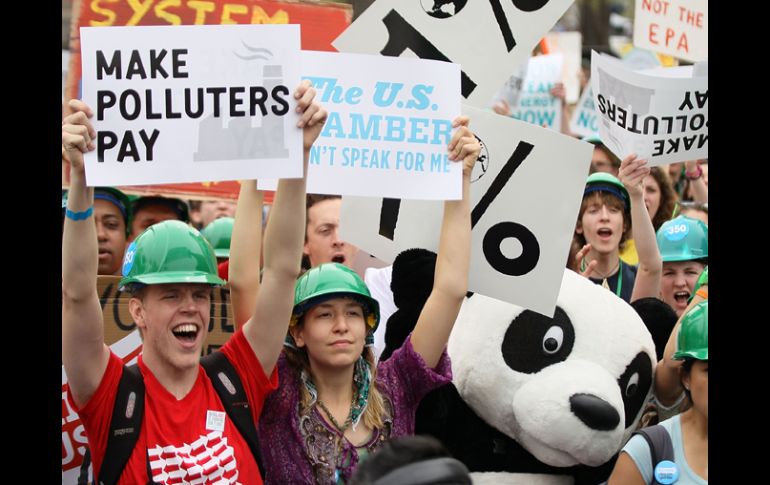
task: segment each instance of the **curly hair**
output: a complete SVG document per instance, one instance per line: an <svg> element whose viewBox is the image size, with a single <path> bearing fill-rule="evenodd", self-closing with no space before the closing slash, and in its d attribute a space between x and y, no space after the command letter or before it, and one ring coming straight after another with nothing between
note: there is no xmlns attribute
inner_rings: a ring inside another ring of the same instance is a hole
<svg viewBox="0 0 770 485"><path fill-rule="evenodd" d="M679 197L675 191L669 175L666 170L660 167L652 167L650 173L652 177L658 184L660 192L660 203L655 214L651 216L655 231L657 231L664 222L673 218L673 214Z"/></svg>

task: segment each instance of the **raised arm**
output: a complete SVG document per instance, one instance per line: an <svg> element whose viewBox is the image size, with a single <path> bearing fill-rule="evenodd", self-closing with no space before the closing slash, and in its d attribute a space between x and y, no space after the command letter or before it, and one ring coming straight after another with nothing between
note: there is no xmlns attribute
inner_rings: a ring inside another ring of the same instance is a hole
<svg viewBox="0 0 770 485"><path fill-rule="evenodd" d="M449 144L450 160L462 160L463 165L462 186L462 200L444 201L444 210L435 272L433 289L419 317L411 338L411 342L416 352L421 355L429 367L434 368L438 363L458 314L463 299L467 292L471 244L470 199L470 176L480 151L480 143L468 128L469 119L463 115L453 120L453 126L458 127Z"/></svg>
<svg viewBox="0 0 770 485"><path fill-rule="evenodd" d="M70 186L62 239L62 362L65 368L72 397L78 406L84 406L96 390L105 372L109 357L109 350L104 341L103 318L96 287L98 263L97 235L93 217L94 191L86 186L83 154L94 149L94 140L96 133L89 120L93 113L89 107L79 100L71 100L69 104L74 113L64 118L62 125L62 144L70 163Z"/></svg>
<svg viewBox="0 0 770 485"><path fill-rule="evenodd" d="M649 175L650 171L646 160L637 160L635 153L625 158L621 163L619 171L619 177L629 193L631 206L632 233L639 259L639 265L630 301L645 297L658 297L660 290L660 281L662 273L662 260L657 245L655 232L652 221L644 202L644 194L642 180Z"/></svg>
<svg viewBox="0 0 770 485"><path fill-rule="evenodd" d="M257 190L257 180L246 180L241 182L230 246L229 271L228 281L230 290L236 328L243 326L253 314L256 306L260 283L260 261L262 242L263 191Z"/></svg>
<svg viewBox="0 0 770 485"><path fill-rule="evenodd" d="M673 355L676 351L677 342L677 338L682 319L690 310L694 306L698 303L706 299L701 293L707 293L708 287L707 282L700 286L704 291L699 291L694 295L692 300L678 320L671 333L664 349L663 357L658 363L655 370L654 387L654 394L656 399L665 406L672 406L677 400L683 392L679 375L679 369L682 364L682 360L672 360Z"/></svg>
<svg viewBox="0 0 770 485"><path fill-rule="evenodd" d="M695 202L708 203L708 187L705 182L702 169L698 163L698 160L685 161L685 176L689 182L691 190L691 194Z"/></svg>
<svg viewBox="0 0 770 485"><path fill-rule="evenodd" d="M294 285L299 272L304 241L306 178L310 148L320 133L328 113L314 100L315 92L308 81L303 81L295 92L298 111L303 114L297 126L303 129L304 166L302 179L280 179L265 234L264 247L264 265L262 283L257 294L257 302L252 317L244 326L245 335L262 365L266 375L270 375L277 361L287 331L293 305ZM258 273L259 259L241 262L255 265ZM241 305L234 300L234 307Z"/></svg>

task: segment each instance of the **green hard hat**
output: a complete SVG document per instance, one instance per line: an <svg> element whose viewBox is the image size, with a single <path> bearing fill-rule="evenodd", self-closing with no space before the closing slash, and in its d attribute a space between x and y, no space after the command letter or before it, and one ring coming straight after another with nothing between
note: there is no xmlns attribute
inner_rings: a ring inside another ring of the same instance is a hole
<svg viewBox="0 0 770 485"><path fill-rule="evenodd" d="M663 223L657 232L657 243L663 262L691 261L708 257L708 226L700 220L681 215Z"/></svg>
<svg viewBox="0 0 770 485"><path fill-rule="evenodd" d="M593 133L591 134L583 137L581 140L595 145L599 144L603 144L600 137L597 133Z"/></svg>
<svg viewBox="0 0 770 485"><path fill-rule="evenodd" d="M369 290L363 280L351 269L339 263L325 263L309 270L298 279L295 285L294 307L290 326L296 325L303 313L310 308L329 299L348 296L352 297L363 304L366 312L366 321L372 333L377 328L379 321L379 303L371 297Z"/></svg>
<svg viewBox="0 0 770 485"><path fill-rule="evenodd" d="M232 230L233 232L234 218L230 217L223 217L213 221L204 228L201 233L209 242L213 247L217 258L229 258Z"/></svg>
<svg viewBox="0 0 770 485"><path fill-rule="evenodd" d="M122 292L130 284L195 283L204 283L212 285L224 285L225 281L218 276L216 259L213 248L197 230L178 220L168 220L151 226L132 242L127 249L123 260L122 277L119 287Z"/></svg>
<svg viewBox="0 0 770 485"><path fill-rule="evenodd" d="M592 174L587 178L585 187L583 197L592 192L601 191L610 193L614 195L618 198L623 201L626 211L630 213L630 199L628 191L620 180L611 174L604 172L597 172Z"/></svg>
<svg viewBox="0 0 770 485"><path fill-rule="evenodd" d="M691 308L685 315L682 320L679 331L677 341L677 349L672 358L675 360L682 360L686 358L693 358L699 360L708 360L708 300L704 300Z"/></svg>

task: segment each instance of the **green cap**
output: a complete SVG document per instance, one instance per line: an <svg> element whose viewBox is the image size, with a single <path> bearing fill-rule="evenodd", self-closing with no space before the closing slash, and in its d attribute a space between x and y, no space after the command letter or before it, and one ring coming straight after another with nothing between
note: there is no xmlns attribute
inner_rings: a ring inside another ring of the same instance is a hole
<svg viewBox="0 0 770 485"><path fill-rule="evenodd" d="M102 199L110 202L117 206L124 218L126 229L126 234L128 235L130 231L130 226L132 215L132 209L129 197L121 191L113 187L96 187L94 190L94 199Z"/></svg>
<svg viewBox="0 0 770 485"><path fill-rule="evenodd" d="M611 174L604 172L597 172L590 175L587 179L583 197L592 192L600 191L609 193L615 196L623 202L625 207L625 212L630 213L630 198L627 190L620 180Z"/></svg>
<svg viewBox="0 0 770 485"><path fill-rule="evenodd" d="M234 223L234 218L230 217L223 217L213 221L200 232L209 242L213 247L217 258L229 258L231 239Z"/></svg>
<svg viewBox="0 0 770 485"><path fill-rule="evenodd" d="M681 215L663 223L657 233L657 243L663 262L687 261L708 258L708 226L700 220Z"/></svg>
<svg viewBox="0 0 770 485"><path fill-rule="evenodd" d="M127 249L123 260L122 277L119 287L122 292L130 284L195 283L204 283L212 285L224 285L225 281L218 276L216 259L213 248L197 230L180 221L168 220L151 226L132 242Z"/></svg>
<svg viewBox="0 0 770 485"><path fill-rule="evenodd" d="M366 321L372 332L377 328L379 321L379 303L371 297L369 290L363 280L351 269L339 263L326 263L309 270L298 279L295 285L294 307L290 326L296 325L303 313L310 308L327 300L340 297L351 297L363 304L366 314Z"/></svg>
<svg viewBox="0 0 770 485"><path fill-rule="evenodd" d="M682 360L686 358L691 358L699 360L708 360L708 300L704 300L691 308L684 316L681 323L677 341L678 341L677 349L672 358L675 360Z"/></svg>

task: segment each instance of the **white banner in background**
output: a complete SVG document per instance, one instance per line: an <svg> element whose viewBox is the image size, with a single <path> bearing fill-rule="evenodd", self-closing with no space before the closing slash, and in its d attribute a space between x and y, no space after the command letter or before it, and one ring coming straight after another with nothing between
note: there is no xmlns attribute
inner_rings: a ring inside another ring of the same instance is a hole
<svg viewBox="0 0 770 485"><path fill-rule="evenodd" d="M472 176L471 197L473 235L469 290L520 305L549 316L553 314L589 168L593 146L570 137L485 110L464 106L462 112L471 118L470 126L482 143L482 153ZM392 261L404 248L421 247L436 251L438 247L443 204L438 202L352 197L342 197L340 237L385 261Z"/></svg>

